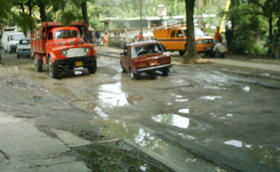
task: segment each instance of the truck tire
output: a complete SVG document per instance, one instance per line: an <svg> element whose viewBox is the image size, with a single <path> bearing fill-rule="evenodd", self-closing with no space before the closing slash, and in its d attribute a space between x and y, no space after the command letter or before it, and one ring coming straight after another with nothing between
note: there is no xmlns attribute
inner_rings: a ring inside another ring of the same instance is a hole
<svg viewBox="0 0 280 172"><path fill-rule="evenodd" d="M40 72L42 72L42 59L39 59L37 54L35 54L34 57L34 59L35 71Z"/></svg>
<svg viewBox="0 0 280 172"><path fill-rule="evenodd" d="M162 76L168 76L169 71L170 70L166 69L162 71Z"/></svg>
<svg viewBox="0 0 280 172"><path fill-rule="evenodd" d="M53 64L52 60L50 56L48 59L48 64L49 74L51 77L52 78L58 78L58 73L56 68L55 67L54 62Z"/></svg>
<svg viewBox="0 0 280 172"><path fill-rule="evenodd" d="M95 59L92 65L88 67L89 74L90 73L96 73L97 69L96 59Z"/></svg>

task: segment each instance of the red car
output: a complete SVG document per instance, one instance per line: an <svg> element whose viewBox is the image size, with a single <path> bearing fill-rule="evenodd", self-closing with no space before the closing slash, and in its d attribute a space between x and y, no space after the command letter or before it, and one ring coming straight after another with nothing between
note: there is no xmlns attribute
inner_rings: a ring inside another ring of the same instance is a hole
<svg viewBox="0 0 280 172"><path fill-rule="evenodd" d="M165 53L163 48L161 44L157 41L146 41L144 42L137 42L128 44L124 47L124 51L121 55L120 63L122 68L123 72L129 72L132 79L138 79L141 73L145 73L149 74L153 77L157 76L155 75L156 71L161 71L163 76L167 76L169 72L169 68L173 65L169 64L171 63L170 55L167 53Z"/></svg>

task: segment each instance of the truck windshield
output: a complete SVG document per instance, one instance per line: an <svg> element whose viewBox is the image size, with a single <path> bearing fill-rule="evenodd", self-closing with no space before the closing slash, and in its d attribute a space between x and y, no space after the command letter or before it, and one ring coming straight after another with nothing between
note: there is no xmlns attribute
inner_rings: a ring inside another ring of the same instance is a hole
<svg viewBox="0 0 280 172"><path fill-rule="evenodd" d="M197 28L195 28L194 31L196 38L198 36L199 37L206 36L206 35L201 29ZM185 35L187 35L187 30L184 30Z"/></svg>
<svg viewBox="0 0 280 172"><path fill-rule="evenodd" d="M58 39L70 38L74 38L78 37L78 31L74 30L58 30L60 31L56 31L55 34L55 38Z"/></svg>
<svg viewBox="0 0 280 172"><path fill-rule="evenodd" d="M162 53L164 51L161 45L159 44L148 44L150 45L145 45L137 47L134 47L132 51L132 58L136 58L137 56L151 54L158 53Z"/></svg>

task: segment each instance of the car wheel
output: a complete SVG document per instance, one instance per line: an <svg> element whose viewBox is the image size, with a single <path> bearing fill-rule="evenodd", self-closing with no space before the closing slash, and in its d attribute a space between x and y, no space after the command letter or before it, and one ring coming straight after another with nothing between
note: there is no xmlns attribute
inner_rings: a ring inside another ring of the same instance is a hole
<svg viewBox="0 0 280 172"><path fill-rule="evenodd" d="M130 70L130 76L132 80L137 80L138 79L138 75L132 72L134 71Z"/></svg>
<svg viewBox="0 0 280 172"><path fill-rule="evenodd" d="M127 73L127 71L124 67L121 59L120 63L122 70L123 73Z"/></svg>
<svg viewBox="0 0 280 172"><path fill-rule="evenodd" d="M96 59L95 59L92 65L88 67L89 74L90 73L96 73L97 68Z"/></svg>
<svg viewBox="0 0 280 172"><path fill-rule="evenodd" d="M34 59L35 70L38 72L41 72L42 70L42 59L39 59L37 54L35 54Z"/></svg>
<svg viewBox="0 0 280 172"><path fill-rule="evenodd" d="M162 76L168 76L169 71L167 70L163 70L162 72Z"/></svg>
<svg viewBox="0 0 280 172"><path fill-rule="evenodd" d="M57 78L58 77L57 70L55 67L54 63L53 63L51 58L49 56L48 63L49 75L53 78Z"/></svg>
<svg viewBox="0 0 280 172"><path fill-rule="evenodd" d="M179 55L182 56L184 55L186 51L184 49L183 51L179 51Z"/></svg>

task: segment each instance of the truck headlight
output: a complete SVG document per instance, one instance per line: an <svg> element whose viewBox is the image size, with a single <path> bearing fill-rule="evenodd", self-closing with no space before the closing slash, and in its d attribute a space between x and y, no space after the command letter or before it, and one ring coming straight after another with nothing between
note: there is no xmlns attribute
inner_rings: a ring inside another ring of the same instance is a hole
<svg viewBox="0 0 280 172"><path fill-rule="evenodd" d="M84 50L87 54L90 50L90 48L84 48Z"/></svg>
<svg viewBox="0 0 280 172"><path fill-rule="evenodd" d="M62 55L66 56L67 54L67 50L62 50L61 53Z"/></svg>

